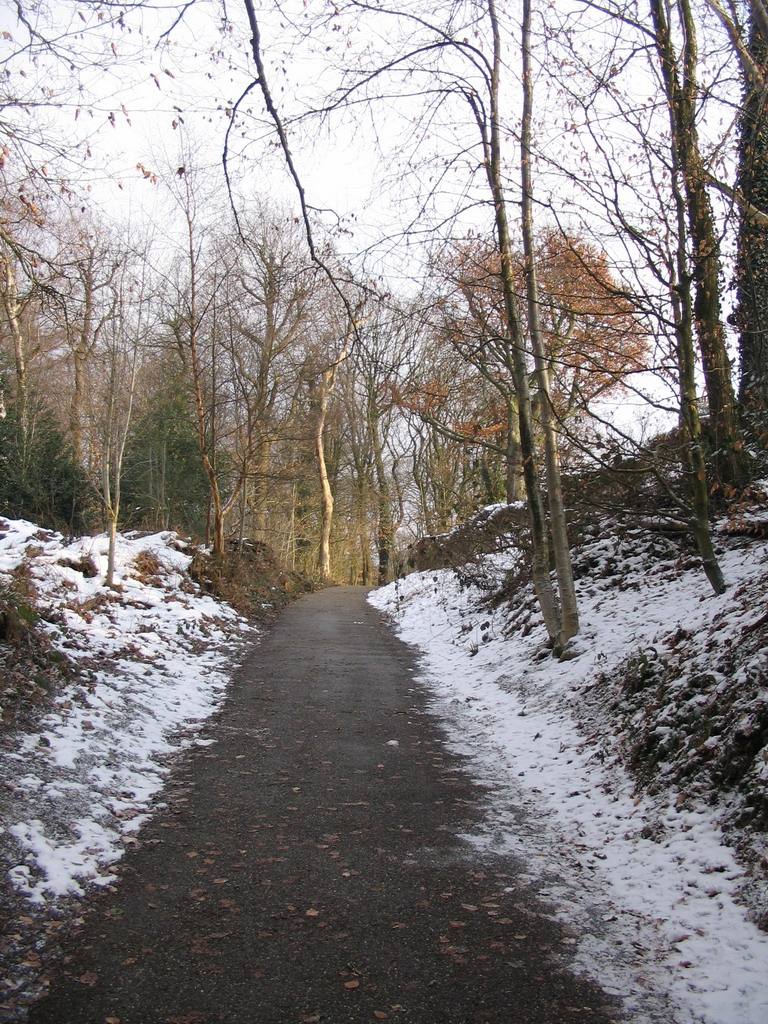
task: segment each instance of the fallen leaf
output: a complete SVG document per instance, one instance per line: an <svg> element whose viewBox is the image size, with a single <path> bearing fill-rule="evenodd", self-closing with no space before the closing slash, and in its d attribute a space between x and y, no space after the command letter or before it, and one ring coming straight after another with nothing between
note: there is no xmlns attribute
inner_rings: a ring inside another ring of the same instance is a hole
<svg viewBox="0 0 768 1024"><path fill-rule="evenodd" d="M305 913L306 916L314 917L319 916L320 911L315 908L309 908Z"/></svg>
<svg viewBox="0 0 768 1024"><path fill-rule="evenodd" d="M92 986L98 981L99 975L93 972L86 972L76 980L80 983L87 986Z"/></svg>
<svg viewBox="0 0 768 1024"><path fill-rule="evenodd" d="M374 1011L374 1017L378 1019L383 1020L388 1019L388 1014L382 1011Z"/></svg>
<svg viewBox="0 0 768 1024"><path fill-rule="evenodd" d="M450 921L450 926L457 929L466 927L468 923L461 921Z"/></svg>
<svg viewBox="0 0 768 1024"><path fill-rule="evenodd" d="M351 990L359 988L360 982L357 980L352 980L344 982L344 987Z"/></svg>
<svg viewBox="0 0 768 1024"><path fill-rule="evenodd" d="M223 878L213 879L212 884L217 885L222 885L227 883L229 879Z"/></svg>
<svg viewBox="0 0 768 1024"><path fill-rule="evenodd" d="M121 1024L121 1018L115 1017L106 1017L104 1024Z"/></svg>
<svg viewBox="0 0 768 1024"><path fill-rule="evenodd" d="M464 903L461 904L462 909L472 912L478 911L479 908L477 906Z"/></svg>

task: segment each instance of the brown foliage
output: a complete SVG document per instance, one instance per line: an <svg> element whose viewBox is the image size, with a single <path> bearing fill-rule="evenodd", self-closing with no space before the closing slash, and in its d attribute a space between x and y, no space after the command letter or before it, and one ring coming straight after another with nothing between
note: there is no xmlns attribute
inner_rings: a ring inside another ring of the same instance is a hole
<svg viewBox="0 0 768 1024"><path fill-rule="evenodd" d="M558 418L565 419L603 395L615 391L629 374L644 369L649 340L637 321L631 304L611 274L606 255L585 242L549 229L540 239L537 255L541 323L549 362L553 400ZM472 239L454 247L443 263L441 273L455 291L440 301L440 319L437 329L462 355L490 374L509 374L504 351L507 332L498 253L483 239ZM524 319L523 257L519 256L514 267L521 301L520 310Z"/></svg>

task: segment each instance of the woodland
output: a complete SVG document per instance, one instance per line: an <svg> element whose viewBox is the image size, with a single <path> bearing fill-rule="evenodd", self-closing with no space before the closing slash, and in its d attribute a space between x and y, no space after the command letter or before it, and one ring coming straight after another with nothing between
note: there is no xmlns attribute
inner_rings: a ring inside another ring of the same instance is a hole
<svg viewBox="0 0 768 1024"><path fill-rule="evenodd" d="M522 502L526 565L552 643L561 650L580 629L570 553L579 522L607 513L690 538L713 591L726 588L710 528L714 514L735 516L766 468L768 428L768 162L768 12L762 0L579 0L559 5L491 0L269 3L17 0L4 11L0 119L0 372L5 404L0 430L0 514L70 533L173 529L207 544L219 557L234 546L265 545L286 566L325 580L382 584L405 572L414 540L449 531L483 506ZM146 153L115 139L143 118L164 145ZM367 197L352 205L349 178Z"/></svg>

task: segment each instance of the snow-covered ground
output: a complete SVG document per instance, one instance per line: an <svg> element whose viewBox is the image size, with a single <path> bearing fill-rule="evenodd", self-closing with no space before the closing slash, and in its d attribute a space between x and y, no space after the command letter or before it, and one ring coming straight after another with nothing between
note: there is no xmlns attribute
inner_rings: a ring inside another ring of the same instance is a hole
<svg viewBox="0 0 768 1024"><path fill-rule="evenodd" d="M431 709L445 721L452 746L469 757L470 770L491 789L484 831L468 837L483 855L512 851L523 859L541 894L570 927L577 967L623 998L632 1024L654 1021L665 1024L764 1024L768 1019L768 935L758 930L738 898L745 872L723 841L717 810L704 801L667 787L654 798L640 792L619 761L610 724L620 695L604 685L634 651L671 650L681 627L693 641L693 660L714 661L707 647L715 621L720 643L738 636L765 612L768 547L763 541L727 545L721 560L730 589L721 597L714 597L700 569L670 563L654 570L647 557L622 558L620 586L589 572L578 584L582 627L574 660L556 661L545 651L543 626L529 601L527 613L517 622L506 606L488 609L485 593L450 569L416 573L369 595L372 605L392 615L401 638L422 651L423 681L433 695ZM509 555L486 557L483 573L500 579L510 564ZM590 556L595 567L614 556L610 542L594 540Z"/></svg>
<svg viewBox="0 0 768 1024"><path fill-rule="evenodd" d="M75 666L74 681L53 696L53 706L33 732L8 735L0 744L0 777L5 781L0 797L0 849L10 864L10 879L34 904L83 893L85 884L106 884L113 878L110 869L138 831L166 775L165 756L194 741L195 732L221 703L237 650L256 633L227 606L201 593L183 572L193 559L173 532L141 537L118 537L114 588L105 587L107 540L104 536L73 541L24 521L0 520L0 585L12 586L19 573L41 616L36 628L43 629L52 648Z"/></svg>

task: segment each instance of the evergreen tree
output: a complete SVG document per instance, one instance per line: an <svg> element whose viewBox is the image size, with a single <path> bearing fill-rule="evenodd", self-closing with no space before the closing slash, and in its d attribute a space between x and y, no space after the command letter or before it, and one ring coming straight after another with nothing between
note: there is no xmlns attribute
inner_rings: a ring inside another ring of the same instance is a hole
<svg viewBox="0 0 768 1024"><path fill-rule="evenodd" d="M27 519L42 526L75 535L88 533L98 520L98 505L97 498L83 468L51 412L31 403L27 436L21 428L16 407L10 407L5 418L0 421L0 514L9 518Z"/></svg>
<svg viewBox="0 0 768 1024"><path fill-rule="evenodd" d="M153 404L137 422L128 440L124 457L123 494L124 520L128 525L153 529L176 529L200 537L204 536L208 502L208 484L200 463L194 421L183 385L171 380L168 390L156 394Z"/></svg>

